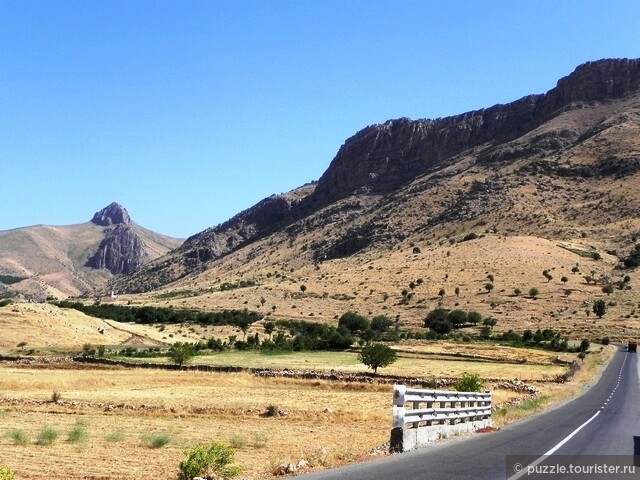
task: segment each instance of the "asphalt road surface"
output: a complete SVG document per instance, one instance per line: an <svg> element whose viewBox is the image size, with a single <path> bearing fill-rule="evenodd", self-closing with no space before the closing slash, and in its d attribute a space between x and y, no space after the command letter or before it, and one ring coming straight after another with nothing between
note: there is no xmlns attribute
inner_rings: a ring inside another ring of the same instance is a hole
<svg viewBox="0 0 640 480"><path fill-rule="evenodd" d="M633 455L640 455L640 371L636 353L628 353L624 347L619 347L598 382L581 395L569 402L548 412L508 426L495 433L479 434L380 459L296 477L306 480L390 480L462 479L477 480L510 479L592 479L640 478L640 462L635 474L622 476L620 471L599 471L603 464L609 469L613 463L633 465ZM576 454L576 462L595 466L589 471L583 465L579 475L566 473Z"/></svg>

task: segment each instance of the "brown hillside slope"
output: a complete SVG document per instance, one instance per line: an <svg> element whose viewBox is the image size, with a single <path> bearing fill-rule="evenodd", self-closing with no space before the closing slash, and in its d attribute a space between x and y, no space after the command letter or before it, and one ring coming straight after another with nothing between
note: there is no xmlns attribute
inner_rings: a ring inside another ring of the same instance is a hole
<svg viewBox="0 0 640 480"><path fill-rule="evenodd" d="M252 308L276 318L301 318L332 321L349 308L370 315L385 314L407 327L419 327L426 312L440 302L438 291L443 288L446 294L440 303L448 308L476 309L499 318L499 329L552 327L577 334L628 336L638 334L634 273L616 268L640 236L640 99L638 88L640 60L607 60L583 65L549 92L477 112L434 121L397 120L366 128L345 143L321 180L290 196L271 197L224 224L191 237L183 246L118 283L119 290L142 291L166 285L164 289L129 300L201 308ZM613 304L603 320L595 322L589 307L595 298L606 298L602 285L620 280L630 272L632 281L607 299ZM513 295L515 287L525 294L533 287L540 289L538 300ZM232 290L220 289L225 282L233 284L243 280L256 286ZM490 274L496 278L490 294L484 288ZM541 275L545 269L553 274L551 282ZM401 293L405 289L414 295L404 300Z"/></svg>
<svg viewBox="0 0 640 480"><path fill-rule="evenodd" d="M108 214L102 223L89 222L66 226L49 226L43 225L14 229L0 232L0 275L15 277L2 288L22 294L29 298L42 299L49 297L65 298L90 293L99 288L105 288L114 273L119 273L126 267L139 267L144 263L159 257L181 244L181 240L161 235L143 228L131 221L124 208L115 203L95 214L106 212L126 222L117 224L108 220ZM126 231L120 237L115 233L122 230ZM94 264L89 264L89 259L95 259ZM122 239L129 240L128 246Z"/></svg>

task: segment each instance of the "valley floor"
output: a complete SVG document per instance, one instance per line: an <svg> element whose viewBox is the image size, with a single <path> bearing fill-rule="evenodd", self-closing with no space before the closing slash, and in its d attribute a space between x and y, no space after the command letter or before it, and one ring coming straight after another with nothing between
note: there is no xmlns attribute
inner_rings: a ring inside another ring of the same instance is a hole
<svg viewBox="0 0 640 480"><path fill-rule="evenodd" d="M310 469L325 468L386 454L384 445L389 439L391 408L391 386L387 384L257 377L247 373L213 373L80 365L74 362L41 364L0 361L0 465L9 465L21 479L175 479L185 450L201 442L221 441L235 447L236 463L243 468L242 479L270 478L280 465L307 460ZM588 355L577 375L568 383L560 384L532 369L535 365L520 363L520 374L538 391L537 395L514 391L514 363L483 361L483 368L490 368L496 377L485 385L494 391L494 402L499 407L494 416L497 426L526 416L577 393L588 380L594 377L612 350L598 348ZM415 363L427 368L429 357L421 354L425 346L406 346ZM282 355L280 367L303 361L304 354ZM459 371L479 365L478 360L457 361ZM58 435L49 445L44 439L46 428ZM227 356L226 362L241 362L241 353L236 357ZM323 368L332 368L331 359L323 358ZM336 355L333 367L340 367L341 357ZM251 363L257 358L252 354L245 357ZM311 356L311 362L321 362ZM532 356L541 352L532 350Z"/></svg>

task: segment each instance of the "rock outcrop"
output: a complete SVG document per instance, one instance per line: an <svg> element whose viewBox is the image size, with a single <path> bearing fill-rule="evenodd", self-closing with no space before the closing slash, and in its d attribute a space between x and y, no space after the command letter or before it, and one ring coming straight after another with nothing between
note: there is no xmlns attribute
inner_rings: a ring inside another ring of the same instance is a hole
<svg viewBox="0 0 640 480"><path fill-rule="evenodd" d="M620 98L638 91L640 83L640 59L617 59L590 62L580 66L570 75L559 80L556 87L545 94L531 95L511 103L435 120L412 120L405 118L367 127L347 140L320 179L311 200L325 205L355 193L376 192L388 192L422 174L442 165L446 160L471 148L489 144L496 145L513 140L536 128L566 108L583 108L585 103Z"/></svg>
<svg viewBox="0 0 640 480"><path fill-rule="evenodd" d="M116 202L114 202L101 210L95 213L91 221L94 224L102 226L108 226L121 224L128 225L132 222L126 209Z"/></svg>
<svg viewBox="0 0 640 480"><path fill-rule="evenodd" d="M97 269L106 269L115 275L132 273L140 268L145 260L145 254L144 243L132 227L130 216L125 208L114 202L96 213L91 220L94 224L107 227L105 231L105 237L99 245L97 250L87 261L86 266Z"/></svg>

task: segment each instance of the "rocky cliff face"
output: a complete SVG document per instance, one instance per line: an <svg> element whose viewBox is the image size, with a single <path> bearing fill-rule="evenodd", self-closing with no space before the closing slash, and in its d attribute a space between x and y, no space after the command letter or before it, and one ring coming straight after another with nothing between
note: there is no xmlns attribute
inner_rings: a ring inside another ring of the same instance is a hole
<svg viewBox="0 0 640 480"><path fill-rule="evenodd" d="M129 215L125 208L115 202L97 212L93 215L92 223L102 226L106 226L105 237L101 242L96 252L87 261L86 266L97 269L108 269L113 275L127 274L139 269L145 261L144 243L132 227L132 223Z"/></svg>
<svg viewBox="0 0 640 480"><path fill-rule="evenodd" d="M494 145L510 141L536 128L564 109L571 108L582 108L585 102L602 101L619 98L638 91L640 82L640 60L617 59L590 62L580 66L570 75L558 81L557 86L545 94L528 96L514 102L436 120L412 120L405 118L367 127L346 141L319 181L312 200L326 204L355 193L374 192L387 192L423 173L427 172L452 157L471 148L489 144Z"/></svg>
<svg viewBox="0 0 640 480"><path fill-rule="evenodd" d="M210 263L273 233L281 232L293 243L298 234L334 223L342 237L330 241L326 238L310 243L309 249L316 251L316 260L350 255L368 246L375 238L393 239L407 234L400 224L390 227L389 204L393 196L406 195L399 190L426 174L435 175L420 188L428 189L462 169L437 173L466 157L468 165L477 164L491 171L518 159L547 157L584 142L610 127L628 121L627 115L609 119L605 106L638 93L640 84L640 59L632 60L621 59L592 62L580 66L570 75L558 81L557 86L545 94L531 95L511 103L434 120L413 120L403 118L367 127L346 141L316 185L309 185L302 195L269 197L226 222L191 237L179 248L128 278L121 290L144 291L159 287L186 275L207 269ZM437 203L445 200L429 198L415 215L432 217L426 223L431 226L438 218L447 220L449 213L438 212ZM575 121L553 123L569 113ZM368 209L377 209L378 214L365 221ZM562 167L588 169L592 166L575 165ZM354 202L360 206L352 207L351 195L359 196ZM453 206L465 200L450 198ZM620 161L627 165L629 160L621 157Z"/></svg>

